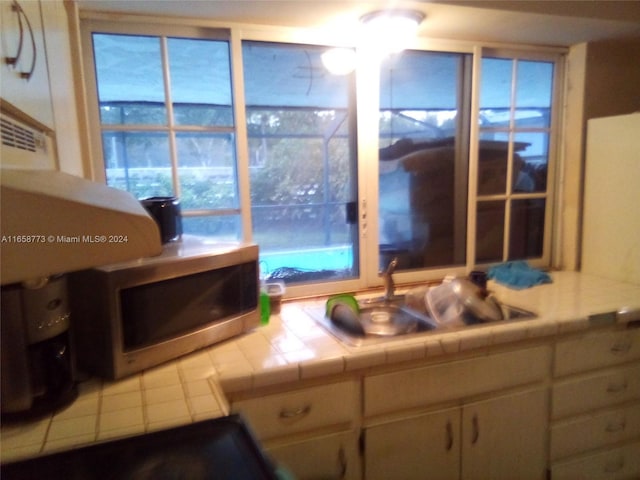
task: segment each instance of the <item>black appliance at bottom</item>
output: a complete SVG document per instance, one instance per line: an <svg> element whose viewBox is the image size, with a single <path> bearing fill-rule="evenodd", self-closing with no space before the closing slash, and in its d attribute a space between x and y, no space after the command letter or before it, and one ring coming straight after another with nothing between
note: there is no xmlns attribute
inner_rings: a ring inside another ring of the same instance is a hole
<svg viewBox="0 0 640 480"><path fill-rule="evenodd" d="M241 416L232 415L227 417L203 421L170 429L89 446L74 450L3 465L0 470L2 480L19 480L39 478L50 480L126 480L147 479L162 480L166 479L211 480L276 480L280 478L275 467L263 453Z"/></svg>

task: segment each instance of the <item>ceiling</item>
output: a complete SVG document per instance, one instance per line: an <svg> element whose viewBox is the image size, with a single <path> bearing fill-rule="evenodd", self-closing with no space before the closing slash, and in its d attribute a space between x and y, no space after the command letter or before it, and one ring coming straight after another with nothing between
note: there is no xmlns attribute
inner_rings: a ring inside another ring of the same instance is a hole
<svg viewBox="0 0 640 480"><path fill-rule="evenodd" d="M311 28L331 31L337 34L341 31L353 31L361 15L382 8L407 8L423 11L427 17L421 26L419 35L430 38L557 46L567 46L588 41L629 37L640 37L640 0L555 0L543 1L523 0L515 1L493 0L425 0L417 1L395 0L325 0L97 0L76 0L81 11L87 10L183 17L204 18L226 22Z"/></svg>

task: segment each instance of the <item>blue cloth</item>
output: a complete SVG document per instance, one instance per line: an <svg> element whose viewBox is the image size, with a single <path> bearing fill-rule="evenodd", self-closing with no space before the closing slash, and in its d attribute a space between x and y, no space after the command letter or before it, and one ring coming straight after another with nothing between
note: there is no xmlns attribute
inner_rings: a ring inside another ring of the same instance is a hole
<svg viewBox="0 0 640 480"><path fill-rule="evenodd" d="M524 261L514 261L497 265L489 268L487 275L488 279L493 279L499 283L514 289L523 289L542 284L552 282L551 277L545 272L531 267Z"/></svg>

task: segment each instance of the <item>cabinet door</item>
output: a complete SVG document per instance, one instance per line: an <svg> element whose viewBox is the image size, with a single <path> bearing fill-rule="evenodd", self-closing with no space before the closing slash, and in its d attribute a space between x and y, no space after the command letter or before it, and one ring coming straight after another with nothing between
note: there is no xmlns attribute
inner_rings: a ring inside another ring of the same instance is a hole
<svg viewBox="0 0 640 480"><path fill-rule="evenodd" d="M47 66L39 1L19 1L20 5L24 14L19 21L17 12L13 9L12 2L2 1L0 5L0 35L1 39L0 43L2 98L46 127L52 129L54 125ZM7 57L14 57L19 54L15 65L7 65L5 61ZM30 74L29 78L23 78L22 73Z"/></svg>
<svg viewBox="0 0 640 480"><path fill-rule="evenodd" d="M545 478L547 461L546 448L546 439L548 412L547 389L542 388L534 390L500 397L464 406L462 414L462 478L466 480L473 479L484 480L488 479L497 480L526 479L539 480Z"/></svg>
<svg viewBox="0 0 640 480"><path fill-rule="evenodd" d="M297 480L355 480L360 478L360 470L358 450L358 434L354 431L329 435L291 443L271 446L267 445L265 449L270 457L279 465L291 472Z"/></svg>
<svg viewBox="0 0 640 480"><path fill-rule="evenodd" d="M370 480L389 480L438 479L449 480L458 478L460 469L460 408L453 408L368 428L365 432L365 479Z"/></svg>

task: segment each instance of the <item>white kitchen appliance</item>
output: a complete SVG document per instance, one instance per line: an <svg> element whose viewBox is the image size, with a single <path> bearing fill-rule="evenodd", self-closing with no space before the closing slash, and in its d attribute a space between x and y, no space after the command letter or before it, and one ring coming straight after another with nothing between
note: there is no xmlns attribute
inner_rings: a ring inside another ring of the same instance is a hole
<svg viewBox="0 0 640 480"><path fill-rule="evenodd" d="M640 204L640 112L631 114L589 120L588 125L585 180L582 246L582 272L640 285L640 215L637 210Z"/></svg>

